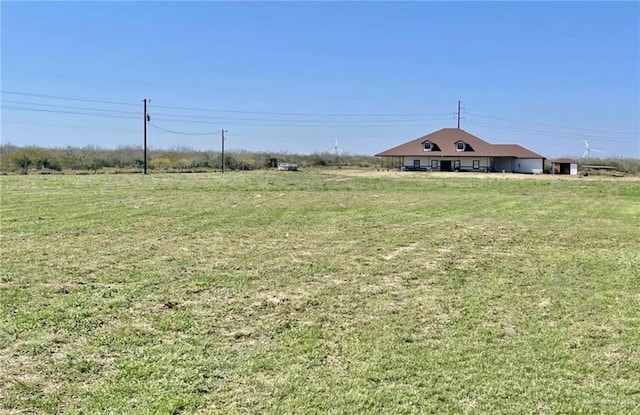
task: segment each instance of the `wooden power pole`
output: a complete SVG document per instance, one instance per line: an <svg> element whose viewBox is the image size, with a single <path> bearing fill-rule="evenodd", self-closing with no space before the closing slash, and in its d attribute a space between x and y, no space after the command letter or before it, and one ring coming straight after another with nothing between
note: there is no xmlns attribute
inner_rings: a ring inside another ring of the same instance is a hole
<svg viewBox="0 0 640 415"><path fill-rule="evenodd" d="M221 134L221 172L224 173L225 165L224 151L225 133L229 131L222 129Z"/></svg>
<svg viewBox="0 0 640 415"><path fill-rule="evenodd" d="M147 172L147 124L148 120L147 107L147 98L143 99L144 113L144 146L143 144L144 149L143 166L143 171L146 176Z"/></svg>

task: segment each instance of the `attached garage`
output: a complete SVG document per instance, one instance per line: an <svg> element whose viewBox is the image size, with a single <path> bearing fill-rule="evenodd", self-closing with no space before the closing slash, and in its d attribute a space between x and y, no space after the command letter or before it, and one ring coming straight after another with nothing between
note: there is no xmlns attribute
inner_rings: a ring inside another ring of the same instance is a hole
<svg viewBox="0 0 640 415"><path fill-rule="evenodd" d="M514 163L515 159L512 157L496 157L492 160L494 161L493 166L493 170L497 172L510 172L514 171Z"/></svg>
<svg viewBox="0 0 640 415"><path fill-rule="evenodd" d="M496 157L494 160L493 170L499 172L512 172L517 173L540 174L543 172L543 159L537 158L526 158L504 157Z"/></svg>
<svg viewBox="0 0 640 415"><path fill-rule="evenodd" d="M537 158L519 158L515 160L514 172L521 173L539 174L543 173L544 166L543 159Z"/></svg>

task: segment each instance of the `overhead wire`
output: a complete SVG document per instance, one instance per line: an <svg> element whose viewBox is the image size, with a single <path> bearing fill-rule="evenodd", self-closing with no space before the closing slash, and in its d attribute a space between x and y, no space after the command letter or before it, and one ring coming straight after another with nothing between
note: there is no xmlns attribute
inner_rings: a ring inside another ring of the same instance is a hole
<svg viewBox="0 0 640 415"><path fill-rule="evenodd" d="M130 102L116 101L93 99L79 98L59 96L54 95L40 94L21 92L16 91L0 90L0 93L3 94L25 96L44 98L62 100L66 100L82 102L100 103L114 105L139 106L139 104L135 104Z"/></svg>
<svg viewBox="0 0 640 415"><path fill-rule="evenodd" d="M200 115L165 113L159 112L161 113L153 113L157 116L176 117L200 119L223 120L254 121L279 122L300 122L304 123L309 122L325 122L324 120L312 119L303 120L297 119L260 118L230 117L225 117ZM356 123L368 122L379 123L417 122L418 121L441 121L445 118L430 118L428 119L408 119L374 120L338 120L326 121L329 122Z"/></svg>
<svg viewBox="0 0 640 415"><path fill-rule="evenodd" d="M168 129L161 127L158 126L149 122L148 125L158 130L174 134L183 135L197 136L212 135L219 133L221 131L211 132L201 132L197 133L187 132L182 132Z"/></svg>
<svg viewBox="0 0 640 415"><path fill-rule="evenodd" d="M77 109L81 110L90 111L100 111L114 113L129 114L134 115L138 112L118 110L98 108L92 108L73 106L61 105L49 104L37 103L24 101L2 100L0 102L5 103L25 105L32 105L51 108Z"/></svg>
<svg viewBox="0 0 640 415"><path fill-rule="evenodd" d="M301 116L315 116L320 117L324 116L333 117L393 117L402 116L417 117L435 115L449 115L453 114L449 112L433 113L339 113L317 113L295 112L250 111L244 110L220 109L197 107L174 106L166 105L153 105L157 108L172 109L191 111L214 112L251 114L278 115ZM70 100L74 101L100 103L115 105L140 106L138 104L129 102L82 98L70 97L42 94L29 93L16 91L0 90L0 93L5 94L35 97L63 100Z"/></svg>
<svg viewBox="0 0 640 415"><path fill-rule="evenodd" d="M71 125L40 123L27 122L15 121L7 121L3 120L2 123L5 124L9 124L28 125L32 126L57 127L64 128L87 129L88 126ZM99 127L95 126L91 126L92 130L119 131L126 132L139 132L139 130L127 129L121 128Z"/></svg>
<svg viewBox="0 0 640 415"><path fill-rule="evenodd" d="M191 111L216 112L253 114L274 115L305 116L315 116L320 117L324 116L329 117L369 117L373 116L378 117L413 116L442 115L451 115L451 113L397 113L393 114L369 113L316 113L294 112L282 112L260 111L233 110L225 109L200 108L196 107L169 106L165 105L156 105L157 108L172 109Z"/></svg>
<svg viewBox="0 0 640 415"><path fill-rule="evenodd" d="M34 108L14 107L15 106L0 105L0 107L4 109L17 110L27 111L42 112L53 113L68 114L90 116L94 116L111 118L126 119L136 119L139 117L131 117L125 116L104 114L92 113L87 113L75 111L68 111L54 110Z"/></svg>
<svg viewBox="0 0 640 415"><path fill-rule="evenodd" d="M292 124L272 123L267 124L259 123L249 123L230 121L228 119L224 121L224 125L252 126L257 127L284 127L307 128L368 128L391 127L401 127L422 126L426 125L425 123L407 124L382 124L360 125L332 124L310 124L290 123ZM220 120L218 122L203 120L184 120L172 118L156 118L156 120L168 122L190 123L197 124L221 124ZM439 121L437 120L428 120L431 121Z"/></svg>
<svg viewBox="0 0 640 415"><path fill-rule="evenodd" d="M300 119L229 117L197 114L152 113L154 120L165 122L212 125L230 125L267 128L272 127L305 128L366 128L419 127L451 119L452 113L408 113L384 114L287 112L252 111L160 105L155 104L153 108L162 108L183 111L193 111L217 113L279 115L290 117L324 117L329 118L340 117L344 118L377 117L417 117L413 119L383 119L379 120L363 119ZM500 129L508 131L573 139L588 139L596 141L627 142L635 142L639 140L624 132L564 126L512 119L465 111L465 115L471 119L465 119L465 124ZM12 100L0 100L0 108L17 111L28 111L111 118L118 119L138 119L136 112L105 108L87 107ZM0 90L2 94L57 100L63 100L111 105L140 106L131 102L71 97L4 90ZM186 133L153 125L153 127L173 133L189 135L207 135L216 133ZM501 124L473 119L476 117L520 125ZM448 118L422 118L447 114ZM560 129L566 131L560 132L548 129Z"/></svg>
<svg viewBox="0 0 640 415"><path fill-rule="evenodd" d="M535 125L543 127L555 128L571 130L577 130L590 132L627 135L629 132L622 132L610 130L602 130L585 128L577 127L569 127L543 123L518 120L492 116L470 112L464 112L467 114L479 117L496 120L518 123L525 124Z"/></svg>
<svg viewBox="0 0 640 415"><path fill-rule="evenodd" d="M425 122L436 121L445 121L450 118L395 119L375 120L348 120L344 119L336 120L308 119L256 118L234 117L225 117L204 115L167 113L155 113L154 116L174 118L161 118L161 120L171 122L199 123L206 124L218 124L221 120L230 125L289 127L330 127L334 128L351 127L379 127L385 124L396 127L407 126L422 126ZM49 112L55 112L51 110L46 111L32 106L52 108L114 113L131 115L135 116L137 112L91 107L84 107L26 101L8 100L4 99L2 103L23 105L19 107L5 105L6 108L17 110ZM54 111L60 113L74 114L76 112L66 111ZM85 100L92 102L108 102L101 100ZM341 123L338 125L325 125L331 122ZM31 96L41 94L24 94ZM360 123L357 125L349 125L353 123ZM362 125L367 122L372 125ZM77 115L89 115L84 113ZM206 120L216 120L211 122Z"/></svg>
<svg viewBox="0 0 640 415"><path fill-rule="evenodd" d="M575 140L581 140L588 139L596 141L625 142L633 142L639 140L630 138L628 139L606 137L588 134L577 134L557 133L552 131L538 130L519 127L507 126L498 124L474 121L467 121L465 124L484 127L487 127L509 131L518 132L526 134L550 136L560 138L565 138Z"/></svg>

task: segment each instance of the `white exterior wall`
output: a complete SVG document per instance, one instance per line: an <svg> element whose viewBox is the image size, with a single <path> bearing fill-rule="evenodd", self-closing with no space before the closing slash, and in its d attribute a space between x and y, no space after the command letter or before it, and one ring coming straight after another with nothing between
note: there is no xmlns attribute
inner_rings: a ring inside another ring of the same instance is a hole
<svg viewBox="0 0 640 415"><path fill-rule="evenodd" d="M490 157L432 157L426 156L406 157L403 157L403 167L413 168L414 164L414 160L420 160L420 167L432 169L432 161L438 161L438 167L432 170L440 170L440 161L451 161L453 171L454 165L454 161L459 160L460 162L460 169L472 171L482 171L490 167ZM475 160L479 161L479 169L473 169L473 161Z"/></svg>
<svg viewBox="0 0 640 415"><path fill-rule="evenodd" d="M464 170L469 170L471 171L476 170L485 171L490 169L490 157L463 157L459 159L461 163L460 169ZM473 161L478 159L479 163L479 169L473 169Z"/></svg>
<svg viewBox="0 0 640 415"><path fill-rule="evenodd" d="M414 160L420 160L420 163L421 167L428 167L430 164L428 157L403 157L403 166L406 167L413 167L414 165Z"/></svg>
<svg viewBox="0 0 640 415"><path fill-rule="evenodd" d="M578 175L578 164L576 163L571 163L570 166L570 175Z"/></svg>
<svg viewBox="0 0 640 415"><path fill-rule="evenodd" d="M515 160L514 171L520 173L530 173L539 174L543 173L544 164L542 159L537 158L533 159L519 158Z"/></svg>

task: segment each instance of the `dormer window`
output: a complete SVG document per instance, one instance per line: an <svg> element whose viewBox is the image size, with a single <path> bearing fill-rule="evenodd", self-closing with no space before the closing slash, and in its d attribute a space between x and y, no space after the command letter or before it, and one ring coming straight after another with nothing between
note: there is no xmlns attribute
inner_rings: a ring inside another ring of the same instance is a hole
<svg viewBox="0 0 640 415"><path fill-rule="evenodd" d="M473 152L474 150L470 145L463 141L457 141L455 144L456 151L463 152Z"/></svg>
<svg viewBox="0 0 640 415"><path fill-rule="evenodd" d="M427 140L428 141L424 141L423 144L424 151L440 151L440 149L437 144L431 142Z"/></svg>

